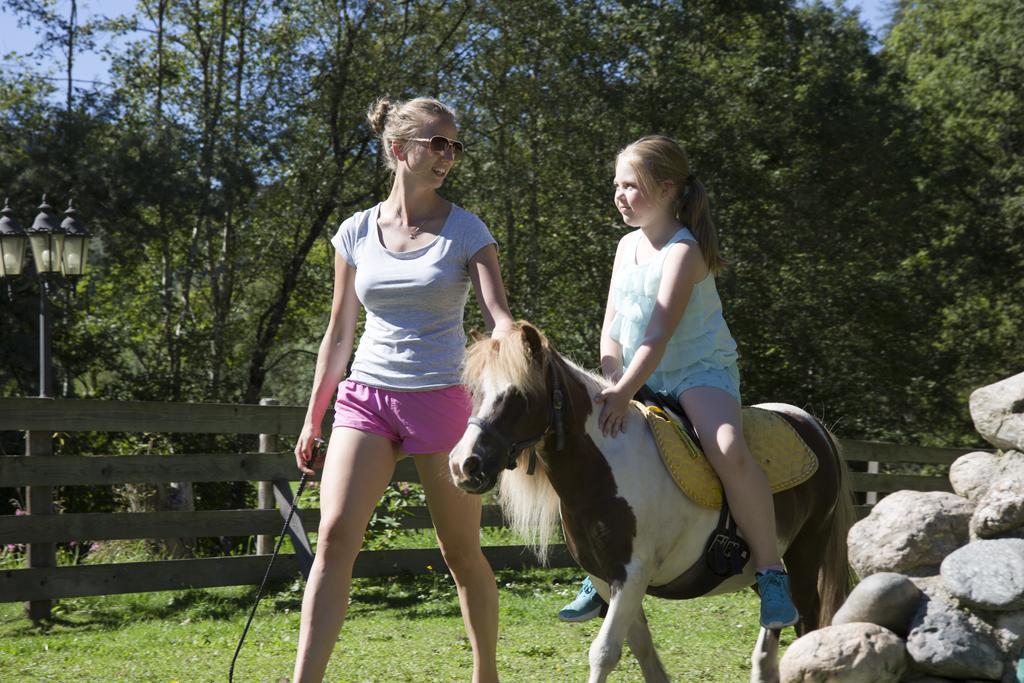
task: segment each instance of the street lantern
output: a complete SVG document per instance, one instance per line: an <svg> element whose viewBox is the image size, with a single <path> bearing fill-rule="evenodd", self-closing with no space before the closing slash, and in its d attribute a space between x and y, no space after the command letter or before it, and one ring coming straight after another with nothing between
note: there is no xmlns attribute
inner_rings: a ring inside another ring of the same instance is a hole
<svg viewBox="0 0 1024 683"><path fill-rule="evenodd" d="M22 274L26 239L32 249L39 292L39 397L53 397L53 381L51 343L51 328L49 296L57 293L60 287L72 283L85 272L90 235L79 220L76 210L70 200L63 224L58 224L52 208L47 202L45 193L32 226L27 230L22 230L13 217L10 208L6 204L0 215L0 275L13 277ZM13 288L8 280L8 296L13 298Z"/></svg>
<svg viewBox="0 0 1024 683"><path fill-rule="evenodd" d="M77 211L69 200L68 207L65 213L65 217L60 227L65 232L62 263L62 271L65 276L79 277L85 272L88 250L88 246L91 235L83 226L77 215Z"/></svg>
<svg viewBox="0 0 1024 683"><path fill-rule="evenodd" d="M28 239L26 233L18 222L13 216L13 210L9 208L9 203L6 198L4 207L0 212L0 277L15 277L22 273L26 246Z"/></svg>
<svg viewBox="0 0 1024 683"><path fill-rule="evenodd" d="M61 268L65 234L52 213L53 209L46 201L45 195L43 195L42 203L31 227L27 230L35 262L36 270L39 275L44 277L50 274L59 273Z"/></svg>

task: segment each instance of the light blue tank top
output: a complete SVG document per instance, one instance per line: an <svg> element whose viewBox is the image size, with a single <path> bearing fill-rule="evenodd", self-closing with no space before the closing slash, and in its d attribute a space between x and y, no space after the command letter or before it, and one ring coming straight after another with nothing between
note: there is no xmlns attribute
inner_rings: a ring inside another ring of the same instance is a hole
<svg viewBox="0 0 1024 683"><path fill-rule="evenodd" d="M736 374L737 347L722 314L722 306L713 275L709 275L694 286L683 316L671 337L659 365L647 383L657 390L669 391L695 374L710 370L725 370ZM639 229L624 237L625 258L612 282L611 294L615 312L609 335L622 346L624 367L628 367L644 338L654 307L661 282L663 265L670 246L683 240L697 242L688 228L681 228L649 262L640 265L636 264L636 251L643 234Z"/></svg>

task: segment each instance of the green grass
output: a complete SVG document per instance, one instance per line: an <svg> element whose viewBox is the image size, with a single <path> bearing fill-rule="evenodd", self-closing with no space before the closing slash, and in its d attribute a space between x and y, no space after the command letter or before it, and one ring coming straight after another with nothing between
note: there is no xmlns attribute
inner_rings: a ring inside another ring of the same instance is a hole
<svg viewBox="0 0 1024 683"><path fill-rule="evenodd" d="M226 680L231 657L255 595L255 588L232 588L60 600L55 609L55 622L44 629L31 626L20 604L0 604L0 681L120 681L193 682ZM468 681L471 676L470 650L462 627L455 590L447 573L396 579L355 581L349 618L336 645L326 681ZM558 622L554 613L575 594L580 573L572 569L499 573L500 597L499 669L504 681L578 681L587 679L587 650L601 620L571 625ZM749 678L749 656L757 635L757 600L751 592L674 603L648 598L645 603L658 651L674 681L735 683ZM298 582L264 597L236 667L236 681L277 681L290 675L298 628L301 586ZM642 681L636 661L626 652L611 680ZM791 629L782 644L793 639Z"/></svg>

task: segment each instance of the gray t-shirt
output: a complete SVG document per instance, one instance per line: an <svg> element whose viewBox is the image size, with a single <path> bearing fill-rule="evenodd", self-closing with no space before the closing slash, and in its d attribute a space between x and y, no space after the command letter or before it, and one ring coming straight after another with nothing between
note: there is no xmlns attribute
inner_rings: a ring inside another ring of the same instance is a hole
<svg viewBox="0 0 1024 683"><path fill-rule="evenodd" d="M482 247L496 243L486 226L477 216L453 204L439 235L421 248L401 253L387 250L381 242L377 223L380 204L346 219L330 242L349 264L356 267L355 288L359 300L367 311L365 328L357 347L349 379L372 386L394 390L414 391L441 388L461 383L461 369L466 343L463 327L463 315L470 285L469 261Z"/></svg>

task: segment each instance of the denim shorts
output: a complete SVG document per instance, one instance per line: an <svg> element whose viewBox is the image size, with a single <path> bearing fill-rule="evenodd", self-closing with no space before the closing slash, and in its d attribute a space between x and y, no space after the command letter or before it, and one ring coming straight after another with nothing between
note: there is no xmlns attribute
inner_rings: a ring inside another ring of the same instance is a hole
<svg viewBox="0 0 1024 683"><path fill-rule="evenodd" d="M687 373L685 377L675 383L668 392L674 396L679 397L687 390L698 387L715 387L725 391L731 395L742 405L740 390L740 380L737 366L733 364L725 368L715 368L701 369L691 373Z"/></svg>

